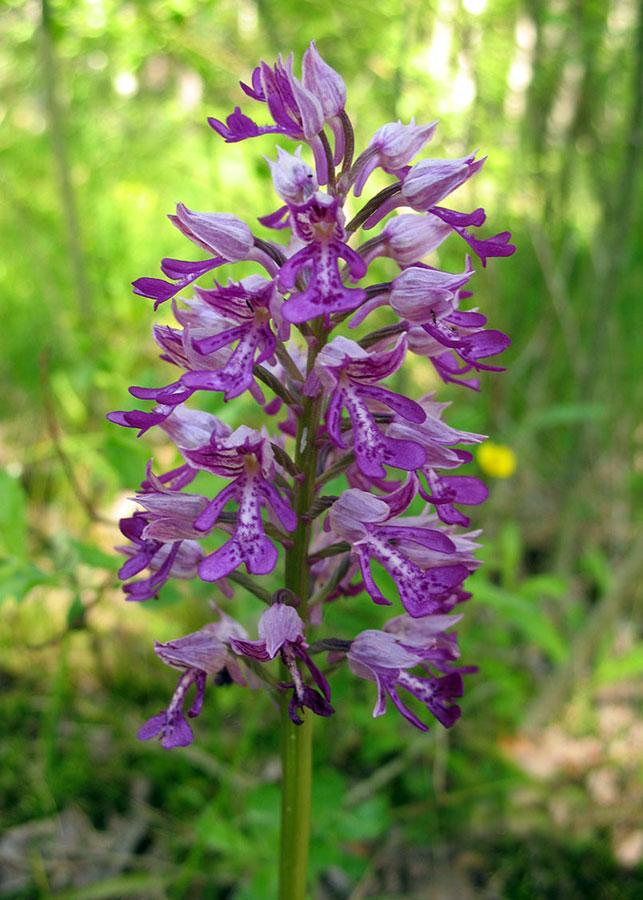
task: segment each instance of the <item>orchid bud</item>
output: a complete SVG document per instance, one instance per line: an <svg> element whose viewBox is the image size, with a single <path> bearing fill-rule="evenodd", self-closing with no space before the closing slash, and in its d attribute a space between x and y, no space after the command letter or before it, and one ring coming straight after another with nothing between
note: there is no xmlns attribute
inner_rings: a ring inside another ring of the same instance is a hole
<svg viewBox="0 0 643 900"><path fill-rule="evenodd" d="M218 254L231 262L247 259L254 246L254 238L248 226L236 215L220 213L200 213L190 210L181 203L177 203L177 216L169 215L170 220L180 231L194 243L206 250Z"/></svg>
<svg viewBox="0 0 643 900"><path fill-rule="evenodd" d="M422 160L412 167L404 180L402 188L402 196L409 206L418 211L425 211L437 204L481 169L487 157L475 161L475 153L470 156L455 160L429 159Z"/></svg>
<svg viewBox="0 0 643 900"><path fill-rule="evenodd" d="M411 214L402 214L391 219L385 226L380 236L384 238L386 247L385 254L393 258L399 265L408 266L423 258L437 248L452 232L450 226L431 216L419 216Z"/></svg>
<svg viewBox="0 0 643 900"><path fill-rule="evenodd" d="M301 206L312 197L318 187L314 172L308 164L300 158L301 152L301 147L297 148L294 155L285 151L277 145L278 158L276 162L266 158L270 168L274 187L276 192L284 201Z"/></svg>
<svg viewBox="0 0 643 900"><path fill-rule="evenodd" d="M378 128L369 143L369 148L377 150L379 165L389 169L398 169L409 164L414 157L419 153L427 142L431 140L438 124L437 120L427 125L416 126L414 117L409 124L405 125L400 122L394 123L388 123Z"/></svg>
<svg viewBox="0 0 643 900"><path fill-rule="evenodd" d="M460 275L429 268L410 266L393 281L389 298L391 306L399 316L415 324L421 324L454 312L450 302L455 298L457 292L470 278L474 270L469 267Z"/></svg>
<svg viewBox="0 0 643 900"><path fill-rule="evenodd" d="M316 48L315 42L313 40L304 54L302 64L302 78L304 87L313 93L319 100L325 120L338 115L344 110L346 99L346 86L341 76L324 61Z"/></svg>

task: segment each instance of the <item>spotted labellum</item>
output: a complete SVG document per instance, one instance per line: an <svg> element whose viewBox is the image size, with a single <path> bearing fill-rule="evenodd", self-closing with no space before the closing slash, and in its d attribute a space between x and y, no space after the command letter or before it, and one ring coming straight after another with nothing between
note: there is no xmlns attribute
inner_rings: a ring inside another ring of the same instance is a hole
<svg viewBox="0 0 643 900"><path fill-rule="evenodd" d="M208 119L213 131L228 144L259 138L278 200L253 224L228 211L212 212L179 203L168 219L193 246L188 259L162 259L161 275L136 279L134 293L173 310L175 323L154 325L153 337L173 374L157 387L132 386L130 393L145 406L110 413L108 419L141 435L151 429L161 430L174 446L175 466L162 473L151 460L135 498L137 509L121 521L124 562L119 572L127 600L152 603L168 581L198 579L210 586L217 617L195 632L154 646L160 660L180 673L168 707L152 716L139 730L141 740L157 737L165 749L185 746L194 739L190 722L223 685L268 691L297 726L307 717L333 715L331 681L344 673L368 680L374 687L374 717L384 714L389 702L411 725L426 731L432 718L449 728L460 718L465 675L477 670L460 664L456 631L467 578L477 567L478 531L469 531L472 510L488 497L487 487L466 469L483 435L456 429L442 418L448 404L436 400L434 388L444 382L480 390L481 375L503 371L496 358L511 343L470 300L476 265L514 253L508 232L479 235L487 217L482 209L452 209L449 197L476 176L487 159L476 151L452 160L427 155L439 123L384 123L358 155L342 78L322 58L313 42L304 54L301 77L295 75L293 57L257 67L242 88L247 101L260 105L257 121L239 106L224 120ZM235 590L267 604L255 624L235 621ZM359 606L373 625L355 636L342 622L343 601ZM443 271L437 256L447 240L464 251L459 272ZM431 388L410 398L399 386L424 380ZM389 183L378 192L369 190L376 172ZM248 421L240 423L235 401L242 396ZM399 376L413 359L413 379ZM392 607L388 621L376 607Z"/></svg>

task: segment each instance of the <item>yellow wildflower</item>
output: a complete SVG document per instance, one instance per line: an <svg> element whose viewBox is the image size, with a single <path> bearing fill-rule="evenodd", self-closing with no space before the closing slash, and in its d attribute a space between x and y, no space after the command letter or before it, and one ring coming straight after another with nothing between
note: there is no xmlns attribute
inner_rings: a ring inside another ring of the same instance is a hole
<svg viewBox="0 0 643 900"><path fill-rule="evenodd" d="M501 444L497 444L487 441L477 449L477 460L483 472L488 475L495 478L510 478L515 472L517 463L515 454L511 447Z"/></svg>

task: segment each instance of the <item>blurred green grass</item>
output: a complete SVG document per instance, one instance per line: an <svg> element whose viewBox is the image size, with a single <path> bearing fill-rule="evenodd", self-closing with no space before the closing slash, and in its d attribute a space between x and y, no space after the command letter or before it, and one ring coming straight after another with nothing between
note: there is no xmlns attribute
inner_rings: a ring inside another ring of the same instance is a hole
<svg viewBox="0 0 643 900"><path fill-rule="evenodd" d="M371 686L334 676L335 716L318 727L313 877L322 896L413 896L418 884L386 887L387 847L432 848L427 872L465 872L481 895L560 897L539 870L558 866L568 896L584 890L577 852L596 860L593 897L635 897L636 876L617 867L636 858L634 703L640 698L642 645L633 624L640 612L640 505L643 465L642 370L639 346L642 240L640 227L641 5L633 2L387 2L336 4L170 0L143 3L8 0L0 13L5 40L0 48L0 284L5 312L0 340L3 417L0 427L0 592L2 621L0 786L4 823L20 859L0 887L9 896L156 896L269 897L274 891L278 790L276 716L266 697L224 688L211 690L192 749L170 754L134 740L138 724L166 704L174 678L153 656L151 644L201 627L212 589L202 584L173 587L146 608L124 606L116 585L115 520L153 453L169 464L165 447L154 436L138 441L103 420L106 411L128 406L128 384L160 384L169 374L153 353L151 305L129 291L134 277L157 274L160 256L182 256L182 239L164 218L175 204L261 216L275 204L263 154L275 154L272 136L228 147L206 126L207 115L224 118L243 98L236 80L247 80L257 60L293 50L298 60L312 37L349 85L349 106L362 145L384 120L442 120L430 153L461 156L479 145L490 156L483 173L458 198L459 208L487 207L489 232L511 228L518 253L475 274L476 300L494 325L512 336L505 375L484 378L480 396L440 387L453 425L490 434L516 454L516 473L493 482L491 500L473 519L485 531L484 568L471 579L474 595L460 630L464 661L480 664L480 675L469 678L462 719L452 732L417 736L391 714L373 722ZM329 612L329 632L372 627L380 612L361 598L341 601ZM230 424L260 424L252 401L216 406ZM554 767L545 778L528 762L539 739ZM237 589L233 611L248 622L257 614L256 602ZM87 854L68 851L63 838L67 828L86 835ZM439 264L461 267L462 247L448 242ZM568 761L588 739L597 742L589 761ZM419 364L408 377L420 388L430 372ZM487 845L483 863L461 859ZM602 776L614 786L611 795L594 788ZM540 839L550 851L524 850ZM53 822L47 841L36 829Z"/></svg>

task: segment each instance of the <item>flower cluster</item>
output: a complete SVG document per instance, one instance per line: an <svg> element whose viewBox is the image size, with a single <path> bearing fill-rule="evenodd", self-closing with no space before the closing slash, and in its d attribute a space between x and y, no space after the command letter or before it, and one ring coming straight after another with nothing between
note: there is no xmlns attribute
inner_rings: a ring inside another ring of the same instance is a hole
<svg viewBox="0 0 643 900"><path fill-rule="evenodd" d="M169 706L142 726L139 738L160 737L165 748L187 745L193 738L183 707L192 684L197 692L186 716L198 716L209 676L215 684L264 685L276 696L285 695L290 719L299 725L304 707L321 717L333 714L330 685L311 655L329 651L333 670L344 660L351 672L376 684L375 717L385 712L387 696L406 719L424 731L428 727L400 698L401 687L448 728L459 718L464 674L476 668L459 666L455 608L470 596L463 584L475 568L476 532L463 508L484 502L488 489L475 476L452 473L473 459L465 446L480 443L486 436L453 428L442 419L446 405L429 392L412 400L387 386L410 354L427 359L438 379L479 390L478 373L503 371L492 359L511 342L468 302L475 260L512 255L509 232L479 238L485 211L462 212L442 205L447 197L481 170L485 160L474 153L459 159L415 158L433 137L437 124L389 123L379 128L364 151L354 159L354 131L345 110L346 88L340 76L322 60L313 42L304 55L301 80L294 75L292 58L258 66L243 92L266 107L273 124L259 125L237 107L225 122L210 118L210 125L228 144L271 133L298 142L292 154L281 147L268 163L280 206L258 220L275 238L260 237L235 214L194 211L180 203L169 221L207 256L206 260L162 260L163 278L144 277L133 283L135 292L159 305L171 299L176 325L155 325L152 336L177 375L159 388L131 387L131 395L154 406L110 413L111 421L142 433L157 426L173 441L181 464L159 476L149 464L136 500L141 509L121 522L126 560L119 572L128 600L149 601L170 578L213 581L226 598L240 587L265 600L271 596L253 577L273 573L284 558L283 585L258 621L258 640L224 612L197 632L154 648L163 662L182 671ZM333 600L356 597L404 609L380 629L343 636ZM261 431L242 425L236 429L191 403L206 391L229 401L248 391L265 423ZM467 244L461 273L444 272L424 260L454 234ZM249 260L256 273L224 284L203 275ZM390 184L357 208L377 168L390 176ZM391 280L368 283L367 275L373 260L387 257ZM207 497L187 490L201 470L215 477ZM322 624L339 636L309 642L310 630ZM339 495L323 494L326 483L344 477L348 486ZM278 657L281 665L277 679L269 663ZM346 206L358 209L347 223ZM335 333L344 322L351 335Z"/></svg>

